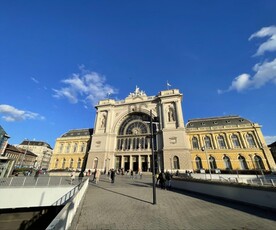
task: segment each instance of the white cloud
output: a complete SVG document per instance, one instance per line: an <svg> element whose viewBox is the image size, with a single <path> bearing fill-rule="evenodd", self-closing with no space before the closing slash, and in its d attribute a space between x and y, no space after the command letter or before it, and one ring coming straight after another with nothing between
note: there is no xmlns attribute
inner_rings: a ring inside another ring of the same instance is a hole
<svg viewBox="0 0 276 230"><path fill-rule="evenodd" d="M244 91L248 89L254 89L259 88L270 82L276 84L276 58L271 61L266 60L260 63L255 64L252 70L256 73L252 76L249 74L245 73L235 77L231 84L226 91L220 89L216 91L220 94L234 90L238 92ZM260 45L255 55L256 56L263 55L267 51L276 51L276 29L275 25L270 27L265 27L250 36L249 40L256 38L260 38L269 36L268 40Z"/></svg>
<svg viewBox="0 0 276 230"><path fill-rule="evenodd" d="M83 102L89 101L94 105L100 100L106 98L108 93L115 94L117 93L117 89L107 84L106 83L106 77L102 76L95 72L84 70L83 66L80 67L81 73L79 74L73 74L67 79L61 81L68 86L57 90L59 89L52 89L55 93L53 96L57 98L66 98L72 103L77 103L80 101L85 101Z"/></svg>
<svg viewBox="0 0 276 230"><path fill-rule="evenodd" d="M276 141L276 136L264 136L264 138L267 144L268 145Z"/></svg>
<svg viewBox="0 0 276 230"><path fill-rule="evenodd" d="M34 112L20 110L12 106L3 104L0 104L0 114L4 115L1 118L8 122L12 122L17 121L33 119L40 120L46 119L45 118L37 113L32 113Z"/></svg>
<svg viewBox="0 0 276 230"><path fill-rule="evenodd" d="M31 80L37 84L39 83L39 81L33 77L31 77Z"/></svg>
<svg viewBox="0 0 276 230"><path fill-rule="evenodd" d="M255 55L257 56L262 55L267 51L276 51L276 26L272 26L268 27L264 27L260 30L250 36L249 40L251 40L254 38L260 38L269 37L269 39L265 42L260 45Z"/></svg>

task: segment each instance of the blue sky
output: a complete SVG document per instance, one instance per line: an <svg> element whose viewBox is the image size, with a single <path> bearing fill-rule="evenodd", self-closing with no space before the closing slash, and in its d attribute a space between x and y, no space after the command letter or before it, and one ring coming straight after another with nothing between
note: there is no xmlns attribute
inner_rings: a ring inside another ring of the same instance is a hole
<svg viewBox="0 0 276 230"><path fill-rule="evenodd" d="M197 1L167 0L111 1L60 0L38 1L9 1L1 0L0 5L0 74L1 80L0 103L0 123L10 137L9 143L17 144L25 139L46 141L53 147L57 138L71 129L94 127L95 110L94 106L97 101L106 97L109 92L114 99L123 99L138 86L149 96L157 95L159 91L166 89L166 81L183 93L183 111L185 123L190 119L229 115L239 115L252 121L261 124L263 133L269 144L276 139L276 108L275 104L276 90L276 1L265 0Z"/></svg>

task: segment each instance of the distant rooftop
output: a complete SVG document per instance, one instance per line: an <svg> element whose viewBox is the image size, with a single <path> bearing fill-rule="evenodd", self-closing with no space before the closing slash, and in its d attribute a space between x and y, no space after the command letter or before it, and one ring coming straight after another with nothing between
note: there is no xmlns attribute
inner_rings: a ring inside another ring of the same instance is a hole
<svg viewBox="0 0 276 230"><path fill-rule="evenodd" d="M19 144L19 146L22 145L37 146L44 146L49 148L52 149L52 147L47 143L42 141L38 141L24 140L23 142Z"/></svg>
<svg viewBox="0 0 276 230"><path fill-rule="evenodd" d="M228 116L212 117L206 118L202 118L192 119L188 120L186 127L189 128L209 127L216 126L222 126L233 125L248 124L252 124L252 122L247 119L241 117L236 115L232 115Z"/></svg>
<svg viewBox="0 0 276 230"><path fill-rule="evenodd" d="M91 136L93 134L93 130L91 127L90 129L88 128L84 129L77 129L71 130L61 136L62 137L72 137L85 136L89 136L87 135Z"/></svg>

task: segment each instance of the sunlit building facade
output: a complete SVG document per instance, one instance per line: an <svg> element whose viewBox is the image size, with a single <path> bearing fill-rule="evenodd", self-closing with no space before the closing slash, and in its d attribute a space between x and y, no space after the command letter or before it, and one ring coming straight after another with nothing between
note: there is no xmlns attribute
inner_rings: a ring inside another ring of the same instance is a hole
<svg viewBox="0 0 276 230"><path fill-rule="evenodd" d="M93 129L75 129L69 131L61 136L62 137L57 138L50 163L49 170L70 170L81 171L82 168L85 167L88 152L90 147L93 131Z"/></svg>

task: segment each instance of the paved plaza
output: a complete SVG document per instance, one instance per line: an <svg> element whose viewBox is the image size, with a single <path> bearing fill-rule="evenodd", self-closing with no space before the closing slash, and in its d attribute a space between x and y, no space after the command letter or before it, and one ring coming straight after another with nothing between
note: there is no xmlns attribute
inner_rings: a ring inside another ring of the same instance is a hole
<svg viewBox="0 0 276 230"><path fill-rule="evenodd" d="M90 183L80 211L74 220L72 228L77 230L90 229L197 229L229 229L234 230L265 229L276 229L276 212L260 209L255 207L199 195L187 192L172 190L162 190L157 187L157 205L152 205L152 179L150 175L145 176L141 179L132 179L127 176L117 176L113 185L104 174L98 184Z"/></svg>

